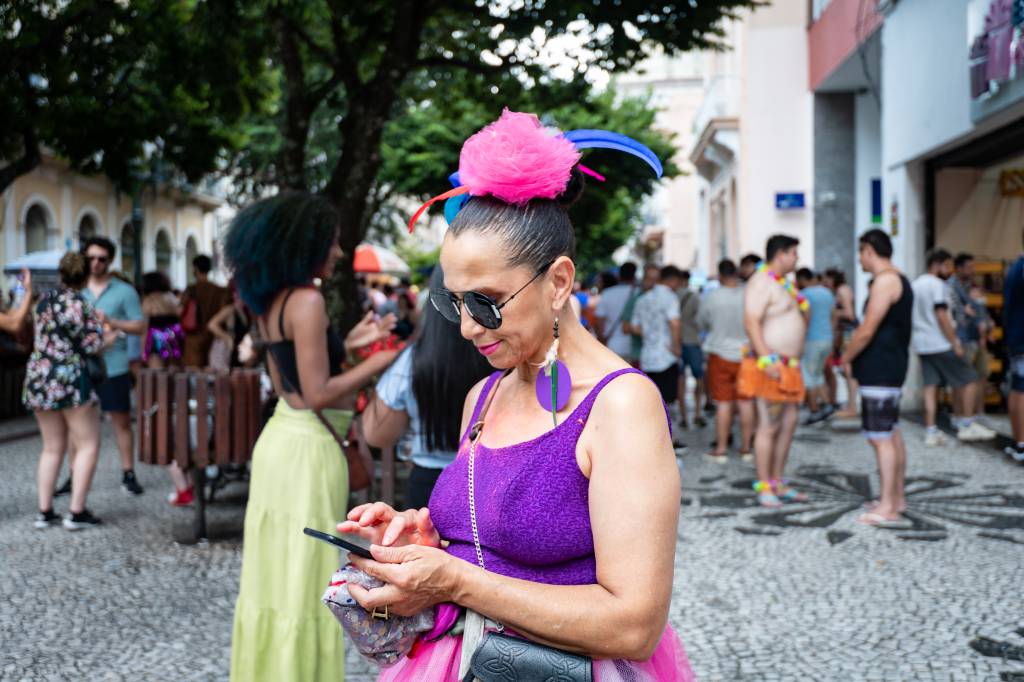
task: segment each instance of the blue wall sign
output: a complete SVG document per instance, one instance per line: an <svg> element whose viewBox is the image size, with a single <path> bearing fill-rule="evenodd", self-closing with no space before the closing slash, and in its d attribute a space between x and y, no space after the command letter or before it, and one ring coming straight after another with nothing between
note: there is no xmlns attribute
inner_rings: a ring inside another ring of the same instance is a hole
<svg viewBox="0 0 1024 682"><path fill-rule="evenodd" d="M776 209L784 210L801 209L805 208L805 194L801 192L780 193L780 192L775 194L775 205Z"/></svg>

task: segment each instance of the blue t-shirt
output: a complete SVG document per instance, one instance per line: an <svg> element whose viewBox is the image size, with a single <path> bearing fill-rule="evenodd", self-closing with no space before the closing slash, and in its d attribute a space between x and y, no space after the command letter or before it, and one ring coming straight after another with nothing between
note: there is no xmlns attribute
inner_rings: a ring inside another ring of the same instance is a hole
<svg viewBox="0 0 1024 682"><path fill-rule="evenodd" d="M133 287L117 278L111 277L105 290L96 299L88 287L83 288L82 294L97 310L101 311L110 319L126 321L138 321L143 319L139 296ZM126 337L122 336L103 354L108 376L114 377L126 374L129 370L129 352Z"/></svg>
<svg viewBox="0 0 1024 682"><path fill-rule="evenodd" d="M810 308L810 314L807 333L807 342L822 342L831 343L833 339L832 314L836 304L834 295L828 288L818 285L804 288L801 292L808 301Z"/></svg>
<svg viewBox="0 0 1024 682"><path fill-rule="evenodd" d="M1005 279L1004 294L1004 307L1003 311L1005 336L1007 349L1011 356L1024 354L1024 256L1021 256L1010 268Z"/></svg>
<svg viewBox="0 0 1024 682"><path fill-rule="evenodd" d="M417 466L436 469L443 469L455 459L456 451L429 451L422 429L417 402L412 387L414 343L406 349L385 372L376 385L377 395L384 404L391 409L405 412L409 419L409 427L406 435L411 438L413 446L411 459Z"/></svg>

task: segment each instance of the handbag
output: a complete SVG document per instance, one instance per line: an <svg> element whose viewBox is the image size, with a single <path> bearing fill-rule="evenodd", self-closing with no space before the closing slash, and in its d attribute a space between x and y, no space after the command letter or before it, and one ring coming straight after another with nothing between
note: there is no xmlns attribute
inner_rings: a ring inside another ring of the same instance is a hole
<svg viewBox="0 0 1024 682"><path fill-rule="evenodd" d="M84 370L92 387L94 388L105 382L108 377L106 365L101 353L93 354L89 354L84 351L79 340L74 341L76 351L83 361Z"/></svg>
<svg viewBox="0 0 1024 682"><path fill-rule="evenodd" d="M362 490L368 487L370 483L370 478L357 447L356 448L352 442L342 438L335 428L324 416L321 410L311 410L328 431L339 446L347 461L348 468L349 488L351 492Z"/></svg>
<svg viewBox="0 0 1024 682"><path fill-rule="evenodd" d="M105 362L101 355L84 355L85 365L85 370L88 376L90 382L93 387L98 386L106 381L108 377Z"/></svg>
<svg viewBox="0 0 1024 682"><path fill-rule="evenodd" d="M486 622L479 614L468 611L463 643L463 652L473 651L466 671L466 652L459 673L463 682L523 682L541 680L557 680L561 682L592 682L592 659L587 657L505 634L502 624L495 624L497 631L485 631L474 649L473 643L480 635ZM478 565L485 570L484 559L477 526L475 496L475 466L476 446L482 434L485 416L497 387L491 392L477 422L470 431L470 449L468 463L468 491L471 527Z"/></svg>

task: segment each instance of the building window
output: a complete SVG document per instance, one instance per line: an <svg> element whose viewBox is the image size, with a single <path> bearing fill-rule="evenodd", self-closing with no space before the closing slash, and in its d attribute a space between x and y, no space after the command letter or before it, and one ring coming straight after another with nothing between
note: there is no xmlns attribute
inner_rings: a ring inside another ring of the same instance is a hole
<svg viewBox="0 0 1024 682"><path fill-rule="evenodd" d="M155 242L156 268L158 271L170 278L172 276L171 269L172 250L171 243L166 231L160 230L157 234Z"/></svg>
<svg viewBox="0 0 1024 682"><path fill-rule="evenodd" d="M26 252L30 253L38 251L45 251L48 247L48 235L49 229L47 216L47 212L40 204L34 204L27 212L25 221L26 241Z"/></svg>
<svg viewBox="0 0 1024 682"><path fill-rule="evenodd" d="M199 255L198 246L194 237L193 236L189 236L186 241L185 251L186 265L186 276L187 284L191 285L195 283L195 278L194 271L192 267L192 263L195 257Z"/></svg>
<svg viewBox="0 0 1024 682"><path fill-rule="evenodd" d="M95 218L91 215L86 214L80 221L78 231L79 240L83 242L90 237L96 235L97 231L97 226Z"/></svg>

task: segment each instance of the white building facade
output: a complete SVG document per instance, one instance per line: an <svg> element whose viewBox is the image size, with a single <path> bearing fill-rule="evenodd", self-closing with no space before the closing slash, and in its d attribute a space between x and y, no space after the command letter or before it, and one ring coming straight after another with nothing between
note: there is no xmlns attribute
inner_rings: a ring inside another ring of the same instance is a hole
<svg viewBox="0 0 1024 682"><path fill-rule="evenodd" d="M714 273L721 258L736 259L747 253L762 253L767 237L781 232L801 239L803 257L813 261L814 237L812 206L813 168L813 99L801 75L807 71L807 42L808 4L790 0L753 10L727 26L728 52L704 54L706 62L704 99L692 124L695 141L688 154L699 175L696 215L700 265L707 273Z"/></svg>
<svg viewBox="0 0 1024 682"><path fill-rule="evenodd" d="M118 191L104 176L86 176L69 170L63 162L51 155L45 155L41 165L18 179L1 194L2 230L0 237L0 262L6 262L35 251L77 249L82 238L91 235L102 235L112 240L119 248L113 267L132 277L134 271L132 231L132 203L130 197ZM191 281L191 259L201 253L214 255L216 244L224 227L223 200L200 193L184 193L174 188L146 189L141 200L144 229L141 247L143 272L158 270L167 275L175 287L182 288Z"/></svg>

